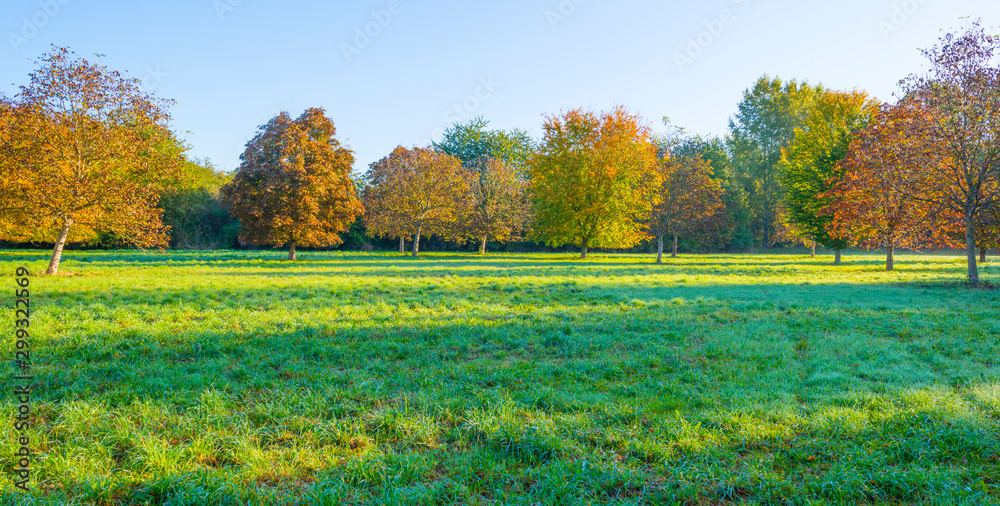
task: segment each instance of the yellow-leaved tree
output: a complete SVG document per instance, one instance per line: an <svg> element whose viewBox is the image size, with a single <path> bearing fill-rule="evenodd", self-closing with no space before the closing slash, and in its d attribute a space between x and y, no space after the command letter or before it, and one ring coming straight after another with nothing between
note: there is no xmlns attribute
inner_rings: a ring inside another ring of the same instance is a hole
<svg viewBox="0 0 1000 506"><path fill-rule="evenodd" d="M66 242L88 240L103 232L113 234L118 241L142 247L166 246L169 238L157 205L162 189L179 179L184 150L168 127L170 101L161 100L142 90L138 81L81 58L66 48L53 47L52 51L42 56L28 83L13 98L0 98L0 209L0 232L4 240L51 242L56 244L45 274L56 275Z"/></svg>
<svg viewBox="0 0 1000 506"><path fill-rule="evenodd" d="M533 233L535 238L552 246L572 244L582 247L581 259L586 259L590 247L629 248L648 238L643 222L655 202L652 193L657 177L657 160L651 132L640 117L620 107L608 112L597 114L579 109L548 117L544 125L544 139L538 153L529 162L530 190L534 200L535 220Z"/></svg>

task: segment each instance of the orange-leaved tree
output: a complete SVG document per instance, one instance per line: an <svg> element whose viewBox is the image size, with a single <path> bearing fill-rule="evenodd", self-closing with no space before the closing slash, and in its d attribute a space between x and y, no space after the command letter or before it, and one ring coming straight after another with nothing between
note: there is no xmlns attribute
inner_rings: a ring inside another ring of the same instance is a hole
<svg viewBox="0 0 1000 506"><path fill-rule="evenodd" d="M544 139L539 151L529 162L530 189L533 196L535 219L533 234L537 239L552 246L574 244L581 247L581 258L586 259L589 247L606 247L625 248L633 246L647 238L643 221L650 211L654 200L651 194L657 175L656 151L649 128L640 117L619 107L609 112L597 114L579 109L548 117L544 125Z"/></svg>
<svg viewBox="0 0 1000 506"><path fill-rule="evenodd" d="M288 113L283 112L264 125L247 145L233 179L219 191L223 202L241 223L241 241L288 248L289 260L296 261L296 248L336 246L342 243L340 233L346 231L364 210L351 175L354 159L353 153L338 142L334 125L321 108L310 108L294 121Z"/></svg>
<svg viewBox="0 0 1000 506"><path fill-rule="evenodd" d="M906 98L919 104L920 120L919 137L931 139L918 154L924 177L918 178L909 197L927 204L944 207L960 215L967 258L969 284L974 287L980 285L977 258L977 228L982 214L1000 203L1000 78L1000 38L988 33L977 20L963 32L945 34L938 45L924 52L930 63L930 70L924 75L914 75L904 81Z"/></svg>
<svg viewBox="0 0 1000 506"><path fill-rule="evenodd" d="M469 235L479 241L479 254L485 255L488 240L504 242L516 239L529 223L531 216L531 208L527 193L527 180L522 172L513 165L489 156L482 156L463 171L469 188L471 209L467 226Z"/></svg>
<svg viewBox="0 0 1000 506"><path fill-rule="evenodd" d="M365 175L366 184L363 196L366 208L365 222L368 232L378 237L413 238L412 256L418 256L421 237L435 235L450 239L463 238L471 206L469 186L465 177L461 161L454 157L427 149L397 147L390 155L370 165L369 172Z"/></svg>
<svg viewBox="0 0 1000 506"><path fill-rule="evenodd" d="M840 166L844 173L831 189L819 197L828 204L819 213L828 217L827 229L831 236L844 239L852 238L865 248L886 248L886 271L894 270L894 255L897 248L915 249L933 246L959 246L950 238L955 236L955 224L961 222L961 215L946 207L910 198L922 187L917 183L926 177L921 153L927 150L930 139L923 135L914 105L905 101L897 105L883 105L870 120L868 127L857 132Z"/></svg>
<svg viewBox="0 0 1000 506"><path fill-rule="evenodd" d="M142 89L139 81L77 56L70 49L56 47L39 59L37 69L29 75L30 81L12 98L0 98L2 114L0 137L0 209L3 239L14 241L40 241L56 243L45 274L56 275L66 242L91 240L99 233L112 233L119 241L141 247L166 246L169 238L157 205L161 190L179 178L184 149L168 127L170 101L158 99Z"/></svg>
<svg viewBox="0 0 1000 506"><path fill-rule="evenodd" d="M654 180L652 211L647 222L649 233L658 239L657 263L662 265L664 236L673 236L672 257L677 258L678 238L684 235L695 234L701 229L709 227L711 221L724 206L723 200L724 192L719 181L713 178L714 171L711 165L698 154L674 156L663 160L658 167L659 177Z"/></svg>

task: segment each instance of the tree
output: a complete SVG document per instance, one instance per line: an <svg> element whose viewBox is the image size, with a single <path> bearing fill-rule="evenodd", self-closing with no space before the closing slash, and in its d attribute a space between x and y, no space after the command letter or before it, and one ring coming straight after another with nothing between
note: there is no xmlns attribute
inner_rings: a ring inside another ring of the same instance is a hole
<svg viewBox="0 0 1000 506"><path fill-rule="evenodd" d="M509 132L500 130L487 130L489 122L482 118L477 118L467 124L457 124L447 130L442 141L434 144L435 151L460 159L466 170L466 177L471 191L472 207L468 231L470 237L479 241L479 253L485 254L488 240L505 241L514 239L530 221L530 204L526 198L527 180L525 167L533 152L532 141L526 132L515 130Z"/></svg>
<svg viewBox="0 0 1000 506"><path fill-rule="evenodd" d="M111 232L124 242L140 247L166 246L169 237L156 204L163 187L180 177L178 169L184 149L168 128L170 101L159 99L141 90L139 81L77 56L67 48L53 47L52 52L42 55L29 81L14 98L0 98L2 116L0 138L0 221L5 222L4 239L15 241L53 241L55 245L46 275L57 275L63 249L69 241L91 239L99 232Z"/></svg>
<svg viewBox="0 0 1000 506"><path fill-rule="evenodd" d="M913 75L903 81L907 99L914 102L920 123L910 135L930 140L918 154L924 175L916 180L909 197L929 204L941 206L961 215L965 236L969 284L974 287L979 285L977 258L977 227L981 214L1000 202L1000 127L1000 67L995 63L1000 51L1000 38L987 34L978 20L961 33L949 33L941 38L939 44L923 52L930 62L930 69L925 75Z"/></svg>
<svg viewBox="0 0 1000 506"><path fill-rule="evenodd" d="M650 131L640 118L620 107L599 115L581 110L570 111L559 117L549 116L543 126L545 133L543 145L530 162L530 187L533 195L536 214L534 235L551 246L574 244L582 248L581 258L586 259L589 247L632 247L647 237L641 221L651 210L651 183L656 177L656 152Z"/></svg>
<svg viewBox="0 0 1000 506"><path fill-rule="evenodd" d="M940 207L917 201L908 196L916 193L915 182L923 170L919 153L924 140L916 136L914 111L904 103L898 106L884 105L875 114L867 127L857 132L841 165L844 175L820 198L828 205L820 212L830 218L826 226L832 237L853 238L864 248L886 248L886 271L894 271L894 255L897 248L915 249L938 245L947 246L954 245L950 239L957 216Z"/></svg>
<svg viewBox="0 0 1000 506"><path fill-rule="evenodd" d="M233 178L229 175L219 171L207 160L186 160L182 165L182 171L185 177L183 182L165 190L161 196L159 205L163 210L163 221L170 229L170 246L174 248L189 249L208 249L231 248L237 246L240 227L239 222L233 218L221 202L220 189Z"/></svg>
<svg viewBox="0 0 1000 506"><path fill-rule="evenodd" d="M294 121L287 112L282 112L260 128L255 137L248 142L233 180L221 188L222 202L241 223L241 241L288 248L290 261L296 260L296 247L322 247L339 245L342 241L341 236L364 210L351 177L354 156L350 150L343 147L337 139L335 126L322 108L310 108Z"/></svg>
<svg viewBox="0 0 1000 506"><path fill-rule="evenodd" d="M652 209L647 225L650 234L656 237L658 242L657 264L662 264L663 252L663 239L666 234L673 237L672 258L677 258L678 236L696 233L699 228L704 228L724 206L722 199L724 192L719 182L713 178L713 168L700 156L687 156L683 155L663 160L659 165L659 177L655 179Z"/></svg>
<svg viewBox="0 0 1000 506"><path fill-rule="evenodd" d="M816 241L812 239L810 235L800 230L792 223L786 202L784 200L778 204L777 212L778 218L776 224L774 239L775 243L783 243L797 246L799 245L810 248L810 257L816 258L816 248L818 245Z"/></svg>
<svg viewBox="0 0 1000 506"><path fill-rule="evenodd" d="M764 76L757 81L753 88L745 91L737 113L729 122L729 136L727 140L736 172L743 185L749 207L753 214L752 229L755 240L763 251L773 243L778 219L778 208L782 200L783 191L780 180L782 150L790 144L794 137L796 128L802 126L816 98L824 89L820 86L813 86L805 82L799 83L794 80L784 84L781 79Z"/></svg>
<svg viewBox="0 0 1000 506"><path fill-rule="evenodd" d="M369 233L382 238L388 237L413 238L413 257L418 256L421 237L433 235L456 239L462 237L471 205L469 199L470 192L460 160L451 156L426 149L397 147L390 155L372 164L366 178L364 198L367 210L365 221Z"/></svg>
<svg viewBox="0 0 1000 506"><path fill-rule="evenodd" d="M863 91L841 92L824 90L817 98L804 124L798 129L792 142L783 151L781 162L780 180L784 189L784 199L788 222L798 234L829 249L835 250L835 265L841 264L841 250L850 244L845 236L829 234L827 228L832 218L821 211L831 206L831 198L824 195L842 177L844 169L838 164L846 155L854 132L864 127L877 109L877 105Z"/></svg>
<svg viewBox="0 0 1000 506"><path fill-rule="evenodd" d="M750 229L751 212L746 202L746 194L743 186L736 176L725 142L718 137L704 138L699 135L672 141L673 147L664 151L676 157L700 157L712 167L712 178L723 188L722 207L711 219L701 223L696 234L691 235L688 242L707 250L720 250L727 249L744 250L752 248L753 240Z"/></svg>
<svg viewBox="0 0 1000 506"><path fill-rule="evenodd" d="M456 157L468 168L477 167L484 157L498 160L520 171L526 170L527 163L534 151L531 138L526 132L519 130L508 131L498 130L488 130L489 122L480 116L466 124L456 124L447 130L441 142L433 145L435 151Z"/></svg>
<svg viewBox="0 0 1000 506"><path fill-rule="evenodd" d="M527 195L527 182L522 173L512 165L491 157L485 156L463 171L468 188L471 208L467 227L469 236L479 239L479 255L485 255L488 240L499 241L506 241L514 239L518 233L526 228L531 216L531 207Z"/></svg>

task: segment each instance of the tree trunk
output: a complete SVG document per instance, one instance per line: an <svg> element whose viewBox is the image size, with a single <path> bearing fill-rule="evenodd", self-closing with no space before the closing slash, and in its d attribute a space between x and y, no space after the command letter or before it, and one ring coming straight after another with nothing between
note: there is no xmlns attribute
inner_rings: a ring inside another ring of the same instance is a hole
<svg viewBox="0 0 1000 506"><path fill-rule="evenodd" d="M811 257L814 258L816 257L816 251L817 245L816 241L812 241L811 246Z"/></svg>
<svg viewBox="0 0 1000 506"><path fill-rule="evenodd" d="M664 245L663 236L662 234L658 236L658 249L657 264L663 264L663 255Z"/></svg>
<svg viewBox="0 0 1000 506"><path fill-rule="evenodd" d="M291 261L296 261L297 259L296 254L296 250L297 242L293 241L289 243L289 250L288 260Z"/></svg>
<svg viewBox="0 0 1000 506"><path fill-rule="evenodd" d="M481 240L479 251L480 256L481 255L485 255L486 253L487 240L487 236L483 236Z"/></svg>
<svg viewBox="0 0 1000 506"><path fill-rule="evenodd" d="M894 261L895 245L889 245L887 249L887 260L886 271L894 271Z"/></svg>
<svg viewBox="0 0 1000 506"><path fill-rule="evenodd" d="M834 265L841 265L842 261L842 255L840 250L836 250L835 253L835 258Z"/></svg>
<svg viewBox="0 0 1000 506"><path fill-rule="evenodd" d="M582 250L581 259L587 259L588 257L588 250L589 238L585 237L584 236L582 243Z"/></svg>
<svg viewBox="0 0 1000 506"><path fill-rule="evenodd" d="M985 248L980 248L980 257L979 262L982 263L986 263L987 259L987 249Z"/></svg>
<svg viewBox="0 0 1000 506"><path fill-rule="evenodd" d="M414 243L413 247L412 256L417 257L419 253L419 246L422 230L422 226L419 226L415 235Z"/></svg>
<svg viewBox="0 0 1000 506"><path fill-rule="evenodd" d="M46 275L55 275L58 273L58 269L62 253L66 243L70 229L74 221L72 217L65 218L63 226L57 239L49 265L46 271Z"/></svg>
<svg viewBox="0 0 1000 506"><path fill-rule="evenodd" d="M678 235L674 233L673 238L673 242L672 253L671 258L677 258L678 246Z"/></svg>
<svg viewBox="0 0 1000 506"><path fill-rule="evenodd" d="M975 223L975 218L970 212L966 217L967 254L969 283L971 287L979 287L979 278L976 254Z"/></svg>
<svg viewBox="0 0 1000 506"><path fill-rule="evenodd" d="M405 254L405 241L404 237L401 236L399 239L399 250L400 254Z"/></svg>

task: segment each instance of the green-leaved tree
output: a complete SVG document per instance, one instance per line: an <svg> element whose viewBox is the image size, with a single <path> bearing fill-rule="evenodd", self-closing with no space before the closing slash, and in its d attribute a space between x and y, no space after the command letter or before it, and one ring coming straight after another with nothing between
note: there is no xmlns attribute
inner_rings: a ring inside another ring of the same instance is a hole
<svg viewBox="0 0 1000 506"><path fill-rule="evenodd" d="M846 170L839 164L847 154L853 138L853 133L864 128L879 109L879 104L860 91L844 92L824 90L816 100L807 118L801 127L797 128L794 139L784 151L781 161L780 180L784 189L784 206L787 221L798 234L835 252L835 264L841 264L841 250L849 246L849 241L842 236L831 235L828 229L833 218L828 209L834 199L827 194L840 180Z"/></svg>

